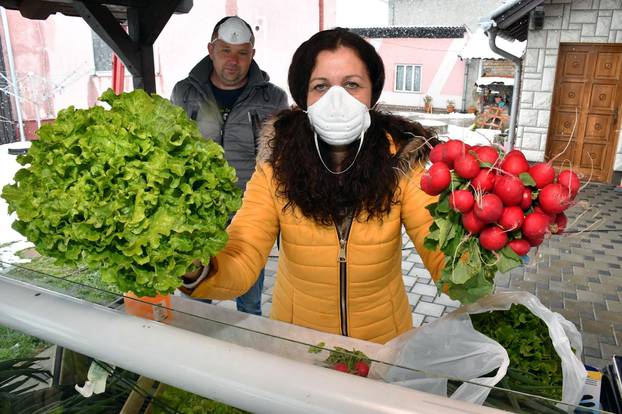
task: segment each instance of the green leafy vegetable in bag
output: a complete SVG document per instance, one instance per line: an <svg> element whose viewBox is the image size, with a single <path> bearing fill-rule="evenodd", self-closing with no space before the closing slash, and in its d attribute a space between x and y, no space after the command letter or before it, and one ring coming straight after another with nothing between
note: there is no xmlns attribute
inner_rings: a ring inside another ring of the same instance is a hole
<svg viewBox="0 0 622 414"><path fill-rule="evenodd" d="M510 363L507 374L504 379L510 389L550 398L556 400L561 400L562 394L563 378L560 358L553 346L546 324L523 305L512 305L509 311L495 311L470 315L473 327L483 334L496 341L505 348L510 359Z"/></svg>
<svg viewBox="0 0 622 414"><path fill-rule="evenodd" d="M117 96L109 89L99 99L111 106L110 111L98 106L85 110L70 107L60 112L55 122L38 130L39 138L26 154L17 158L24 167L15 174L15 183L4 187L1 195L9 204L9 213L16 212L18 219L13 224L13 228L28 238L41 254L53 257L61 264L75 264L84 262L92 269L100 269L103 281L116 284L122 291L131 291L140 296L171 292L181 284L180 276L190 268L193 259L207 260L224 247L227 237L224 228L229 216L240 207L240 191L235 184L236 180L235 170L226 163L222 147L202 137L198 128L182 110L161 97L138 90Z"/></svg>

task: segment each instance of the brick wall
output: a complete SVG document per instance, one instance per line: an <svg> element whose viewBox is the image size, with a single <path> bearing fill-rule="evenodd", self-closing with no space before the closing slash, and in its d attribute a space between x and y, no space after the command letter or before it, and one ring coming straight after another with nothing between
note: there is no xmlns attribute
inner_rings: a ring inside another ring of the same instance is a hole
<svg viewBox="0 0 622 414"><path fill-rule="evenodd" d="M516 146L522 149L530 161L543 161L546 143L559 46L560 42L622 43L622 0L544 0L545 17L543 29L535 31L530 28L524 60L523 81L519 114ZM622 170L622 137L618 142L617 155L613 170Z"/></svg>

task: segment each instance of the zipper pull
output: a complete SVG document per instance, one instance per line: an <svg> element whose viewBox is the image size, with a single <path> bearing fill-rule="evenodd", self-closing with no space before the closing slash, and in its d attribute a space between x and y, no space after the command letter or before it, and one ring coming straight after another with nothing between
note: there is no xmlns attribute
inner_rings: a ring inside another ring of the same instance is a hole
<svg viewBox="0 0 622 414"><path fill-rule="evenodd" d="M341 262L346 262L346 242L344 239L340 239L339 242L339 254L338 261Z"/></svg>

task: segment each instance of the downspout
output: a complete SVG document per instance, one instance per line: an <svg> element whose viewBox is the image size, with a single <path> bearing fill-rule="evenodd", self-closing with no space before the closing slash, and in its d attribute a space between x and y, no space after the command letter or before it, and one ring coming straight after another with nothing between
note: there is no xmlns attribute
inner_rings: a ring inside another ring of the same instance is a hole
<svg viewBox="0 0 622 414"><path fill-rule="evenodd" d="M11 40L10 36L6 11L5 7L0 7L0 12L7 51L7 54L12 87L15 101L16 113L18 119L18 123L20 135L20 141L25 143L26 139L24 128L23 116L22 115L20 98L18 88Z"/></svg>
<svg viewBox="0 0 622 414"><path fill-rule="evenodd" d="M508 137L505 146L506 153L514 147L516 139L516 129L519 100L521 85L522 58L513 55L506 51L501 49L496 46L497 26L491 26L488 31L489 37L489 46L492 51L512 61L515 67L514 82L514 86L512 100L512 104L510 116L510 121Z"/></svg>
<svg viewBox="0 0 622 414"><path fill-rule="evenodd" d="M465 64L464 79L463 85L462 104L462 111L466 112L467 106L467 90L468 86L469 66L470 60L466 59L462 59Z"/></svg>

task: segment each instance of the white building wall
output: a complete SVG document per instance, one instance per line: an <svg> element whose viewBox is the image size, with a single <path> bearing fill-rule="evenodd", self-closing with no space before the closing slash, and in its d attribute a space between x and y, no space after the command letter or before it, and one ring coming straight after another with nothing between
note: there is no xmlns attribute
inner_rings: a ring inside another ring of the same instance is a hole
<svg viewBox="0 0 622 414"><path fill-rule="evenodd" d="M524 62L523 81L519 114L516 146L522 150L530 161L540 161L544 159L555 78L558 53L560 42L611 43L622 43L622 0L544 0L545 17L543 30L529 30ZM619 130L620 135L614 167L614 171L622 171L622 134Z"/></svg>

